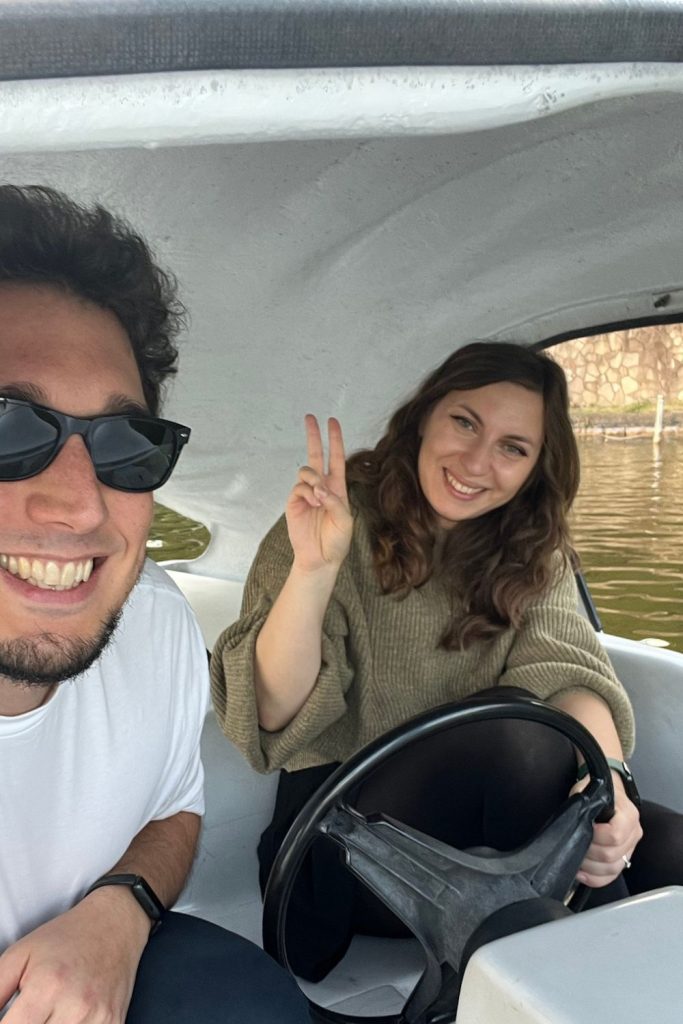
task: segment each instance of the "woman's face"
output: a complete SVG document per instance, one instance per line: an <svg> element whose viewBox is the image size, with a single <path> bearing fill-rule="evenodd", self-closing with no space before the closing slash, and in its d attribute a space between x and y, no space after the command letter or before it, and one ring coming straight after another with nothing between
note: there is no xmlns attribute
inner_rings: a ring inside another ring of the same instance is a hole
<svg viewBox="0 0 683 1024"><path fill-rule="evenodd" d="M542 395L514 383L500 382L469 391L452 391L435 405L424 422L418 460L418 478L424 495L443 527L447 529L461 521L478 517L510 501L528 479L540 455L544 433L544 407Z"/></svg>

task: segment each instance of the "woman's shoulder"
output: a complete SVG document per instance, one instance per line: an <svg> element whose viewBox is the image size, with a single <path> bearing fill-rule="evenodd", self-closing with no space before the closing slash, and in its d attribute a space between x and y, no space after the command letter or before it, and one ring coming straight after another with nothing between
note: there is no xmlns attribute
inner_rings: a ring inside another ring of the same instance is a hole
<svg viewBox="0 0 683 1024"><path fill-rule="evenodd" d="M565 606L576 608L578 596L574 564L570 553L556 548L551 554L547 584L542 592L531 601L529 607L555 605Z"/></svg>
<svg viewBox="0 0 683 1024"><path fill-rule="evenodd" d="M357 483L351 483L348 489L348 499L354 521L352 543L352 549L370 552L371 548L371 536L372 532L371 513L367 497L367 486Z"/></svg>
<svg viewBox="0 0 683 1024"><path fill-rule="evenodd" d="M370 505L369 484L358 480L349 482L347 490L349 504L354 517L366 518Z"/></svg>
<svg viewBox="0 0 683 1024"><path fill-rule="evenodd" d="M280 566L289 566L293 560L293 552L289 538L285 516L283 513L274 523L260 541L252 566L252 571L262 569L267 565Z"/></svg>
<svg viewBox="0 0 683 1024"><path fill-rule="evenodd" d="M551 553L550 566L551 571L550 580L550 587L570 587L570 589L575 590L576 586L575 580L577 559L568 551L556 549Z"/></svg>
<svg viewBox="0 0 683 1024"><path fill-rule="evenodd" d="M272 546L283 546L285 541L289 544L286 517L283 512L275 521L264 536L260 543L259 548L265 545Z"/></svg>

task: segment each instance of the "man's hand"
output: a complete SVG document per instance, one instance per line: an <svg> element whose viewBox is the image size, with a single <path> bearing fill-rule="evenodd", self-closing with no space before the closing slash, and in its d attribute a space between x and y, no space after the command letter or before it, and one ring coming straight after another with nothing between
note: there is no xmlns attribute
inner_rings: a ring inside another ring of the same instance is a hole
<svg viewBox="0 0 683 1024"><path fill-rule="evenodd" d="M4 1024L76 1024L124 1024L138 966L150 932L150 922L127 888L108 887L95 891L73 908L36 929L8 948L0 958L0 1008L17 992L17 997L4 1019Z"/></svg>
<svg viewBox="0 0 683 1024"><path fill-rule="evenodd" d="M126 1016L139 963L150 933L152 923L127 886L104 886L93 891L71 909L34 930L6 950L0 957L0 1009L17 993L17 998L3 1020L4 1024L83 1024L122 1024ZM168 818L151 821L138 833L123 856L107 873L139 874L146 878L165 906L171 906L177 898L190 870L200 828L200 819L195 813L180 811Z"/></svg>

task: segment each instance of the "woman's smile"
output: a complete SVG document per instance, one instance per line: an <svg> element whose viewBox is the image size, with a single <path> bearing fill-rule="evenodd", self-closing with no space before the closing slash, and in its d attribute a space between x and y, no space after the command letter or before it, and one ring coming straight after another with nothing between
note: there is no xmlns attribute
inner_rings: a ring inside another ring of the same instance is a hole
<svg viewBox="0 0 683 1024"><path fill-rule="evenodd" d="M444 468L444 474L447 485L457 498L461 500L472 500L487 489L483 487L476 487L468 485L451 473L448 469Z"/></svg>

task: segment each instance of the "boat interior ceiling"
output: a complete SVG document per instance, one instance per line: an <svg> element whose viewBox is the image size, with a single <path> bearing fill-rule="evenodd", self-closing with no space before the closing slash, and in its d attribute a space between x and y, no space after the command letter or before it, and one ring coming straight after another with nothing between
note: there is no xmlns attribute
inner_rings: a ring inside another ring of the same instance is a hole
<svg viewBox="0 0 683 1024"><path fill-rule="evenodd" d="M396 401L448 352L472 339L495 338L534 343L611 323L683 317L683 219L681 215L683 53L683 2L504 2L350 3L106 2L93 0L0 5L0 143L4 181L51 184L87 201L96 200L124 215L150 239L161 261L175 272L191 319L166 413L193 426L192 441L160 500L208 524L213 538L208 552L186 570L242 580L260 538L279 512L296 468L304 457L303 414L338 415L350 450L373 440Z"/></svg>

